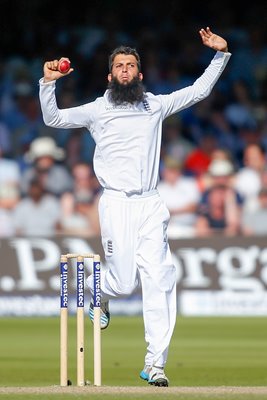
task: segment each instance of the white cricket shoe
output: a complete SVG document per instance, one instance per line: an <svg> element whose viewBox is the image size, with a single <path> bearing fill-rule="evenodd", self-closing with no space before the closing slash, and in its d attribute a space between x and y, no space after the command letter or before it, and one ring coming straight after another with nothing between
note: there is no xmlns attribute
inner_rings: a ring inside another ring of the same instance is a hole
<svg viewBox="0 0 267 400"><path fill-rule="evenodd" d="M166 387L169 385L169 381L164 372L164 368L163 367L159 367L153 366L149 372L148 383L155 386Z"/></svg>
<svg viewBox="0 0 267 400"><path fill-rule="evenodd" d="M100 310L100 322L101 330L106 329L108 326L110 322L109 301L101 303ZM89 313L89 317L92 323L94 323L94 306L93 301L90 302Z"/></svg>
<svg viewBox="0 0 267 400"><path fill-rule="evenodd" d="M141 379L148 381L149 379L149 374L152 368L151 366L145 365L143 369L140 373L139 375Z"/></svg>

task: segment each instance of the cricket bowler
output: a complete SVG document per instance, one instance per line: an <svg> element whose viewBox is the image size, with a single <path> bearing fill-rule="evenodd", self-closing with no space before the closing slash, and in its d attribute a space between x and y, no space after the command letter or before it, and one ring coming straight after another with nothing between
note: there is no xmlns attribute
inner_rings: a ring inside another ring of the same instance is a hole
<svg viewBox="0 0 267 400"><path fill-rule="evenodd" d="M142 291L144 332L147 349L144 359L144 366L140 374L141 379L154 386L169 386L169 381L164 370L167 360L170 343L175 325L177 312L176 295L176 270L172 260L166 232L170 215L157 190L163 122L169 116L195 104L208 96L224 70L231 56L226 40L213 32L208 27L199 31L202 43L215 51L215 55L201 76L190 86L178 90L166 95L155 95L144 90L140 58L136 49L125 46L117 47L109 57L109 72L107 78L107 88L103 96L83 105L65 109L58 109L55 92L57 79L67 76L73 72L73 67L63 74L58 69L59 60L45 61L43 69L43 76L39 82L39 93L44 122L49 127L72 129L85 127L95 141L94 166L95 173L103 190L99 203L99 215L101 230L101 237L107 268L101 279L101 328L106 329L110 321L109 300L130 295L140 286ZM93 280L91 275L87 280L89 290L93 293ZM93 323L94 315L92 304L90 305L89 315Z"/></svg>

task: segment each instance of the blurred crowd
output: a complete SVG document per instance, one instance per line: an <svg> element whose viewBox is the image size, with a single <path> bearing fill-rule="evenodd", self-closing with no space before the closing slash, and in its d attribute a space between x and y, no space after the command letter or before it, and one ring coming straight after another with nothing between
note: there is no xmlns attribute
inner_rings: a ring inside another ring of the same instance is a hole
<svg viewBox="0 0 267 400"><path fill-rule="evenodd" d="M267 28L261 15L262 9L257 7L242 15L243 20L233 20L236 15L216 3L216 13L220 19L214 21L215 4L204 11L197 9L193 17L184 18L175 2L170 2L173 8L163 14L162 5L147 1L133 18L125 18L110 6L101 14L96 2L81 22L68 24L66 10L58 24L52 19L49 27L36 18L31 34L26 30L12 50L12 38L8 38L0 64L0 237L11 237L15 235L63 235L74 234L90 237L99 235L97 205L101 191L93 170L94 143L88 131L82 129L70 130L51 129L43 124L38 95L38 82L42 75L42 67L45 60L69 56L75 72L58 82L57 95L59 107L64 108L88 102L103 94L107 84L108 56L111 50L121 43L136 47L140 54L146 89L156 94L165 94L191 84L204 70L213 56L213 52L202 45L197 31L209 23L213 30L227 39L232 58L210 96L196 105L168 118L164 123L159 188L170 212L169 238L177 238L215 235L267 235ZM135 12L133 3L127 11L131 14Z"/></svg>

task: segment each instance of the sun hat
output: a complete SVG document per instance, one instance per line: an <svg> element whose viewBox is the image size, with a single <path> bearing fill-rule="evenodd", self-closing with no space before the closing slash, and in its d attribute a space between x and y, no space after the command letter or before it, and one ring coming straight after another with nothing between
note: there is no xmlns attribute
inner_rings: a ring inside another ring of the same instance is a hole
<svg viewBox="0 0 267 400"><path fill-rule="evenodd" d="M234 171L234 169L233 165L229 160L225 159L214 159L210 164L208 170L208 171L210 175L219 177L222 176L227 176L231 175Z"/></svg>
<svg viewBox="0 0 267 400"><path fill-rule="evenodd" d="M173 157L169 155L168 155L164 158L163 163L165 168L174 169L181 169L182 165L182 163L180 161Z"/></svg>
<svg viewBox="0 0 267 400"><path fill-rule="evenodd" d="M53 138L49 137L41 137L32 141L29 151L25 154L25 159L30 162L34 162L37 158L45 156L50 156L54 159L59 161L63 159L65 155L65 153L63 149L58 147L56 143Z"/></svg>

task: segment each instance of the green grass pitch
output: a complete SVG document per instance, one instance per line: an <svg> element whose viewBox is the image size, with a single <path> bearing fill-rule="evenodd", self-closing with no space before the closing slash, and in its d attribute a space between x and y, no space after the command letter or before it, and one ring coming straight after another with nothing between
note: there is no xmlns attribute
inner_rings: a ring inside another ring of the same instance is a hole
<svg viewBox="0 0 267 400"><path fill-rule="evenodd" d="M166 371L171 386L267 386L267 319L263 317L182 317L178 316L174 334L171 343ZM0 318L0 386L16 387L23 386L42 386L59 385L59 318ZM111 323L108 329L102 332L102 384L106 386L145 386L148 384L139 378L139 373L142 368L146 346L144 338L142 317L126 317L112 316ZM76 385L76 319L73 315L69 320L69 377ZM85 354L86 364L85 371L86 379L93 381L93 329L87 315L85 329L86 333ZM53 394L51 397L38 395L38 399L69 399L73 397L65 394L61 396ZM32 399L31 395L18 395L14 396L6 394L5 399ZM243 395L239 397L212 397L218 399L250 399L255 397ZM113 397L108 395L102 396L94 395L89 398L119 399L125 398L117 395ZM211 398L206 397L178 395L179 400L190 399ZM124 397L134 399L154 399L159 397L136 396ZM171 399L168 394L161 398ZM267 398L258 396L257 399Z"/></svg>

